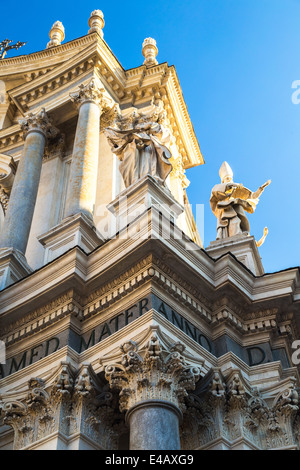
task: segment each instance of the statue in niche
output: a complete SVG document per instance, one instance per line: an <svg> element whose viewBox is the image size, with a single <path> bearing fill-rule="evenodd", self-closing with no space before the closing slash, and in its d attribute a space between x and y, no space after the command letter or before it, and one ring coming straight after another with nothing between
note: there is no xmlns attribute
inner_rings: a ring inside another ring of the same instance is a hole
<svg viewBox="0 0 300 470"><path fill-rule="evenodd" d="M217 240L241 234L249 235L250 229L250 225L245 212L252 214L255 210L260 196L264 190L272 181L269 180L257 189L257 191L253 192L242 185L233 182L233 173L231 168L227 162L224 162L221 167L219 173L221 179L221 183L214 186L211 193L210 203L212 211L217 218ZM265 228L263 237L257 244L258 247L262 244L268 232L267 228Z"/></svg>
<svg viewBox="0 0 300 470"><path fill-rule="evenodd" d="M126 189L148 174L154 178L163 185L172 168L170 161L171 153L166 145L170 142L171 134L166 125L166 114L161 99L157 101L141 112L137 108L132 108L118 117L115 121L114 127L107 127L104 132L106 136L114 154L117 155L120 161L119 170L122 176Z"/></svg>

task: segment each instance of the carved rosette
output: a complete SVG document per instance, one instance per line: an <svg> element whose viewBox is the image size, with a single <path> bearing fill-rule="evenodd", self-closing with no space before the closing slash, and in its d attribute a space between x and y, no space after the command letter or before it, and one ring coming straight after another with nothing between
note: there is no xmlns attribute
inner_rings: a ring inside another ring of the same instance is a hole
<svg viewBox="0 0 300 470"><path fill-rule="evenodd" d="M19 120L20 126L23 132L23 138L26 139L27 135L31 132L39 132L43 134L46 139L52 139L56 137L59 133L58 129L53 126L51 120L46 112L44 108L38 113L36 114L31 113L23 119Z"/></svg>
<svg viewBox="0 0 300 470"><path fill-rule="evenodd" d="M188 390L194 390L195 384L198 380L200 376L200 369L187 364L185 360L181 354L185 348L181 343L177 343L171 347L169 351L163 348L156 334L153 334L145 348L138 351L137 345L132 340L125 343L120 347L123 353L121 362L119 363L106 366L105 371L105 376L109 383L112 389L120 391L120 412L127 411L141 402L149 400L161 400L169 402L181 410L185 410L185 399L188 395Z"/></svg>

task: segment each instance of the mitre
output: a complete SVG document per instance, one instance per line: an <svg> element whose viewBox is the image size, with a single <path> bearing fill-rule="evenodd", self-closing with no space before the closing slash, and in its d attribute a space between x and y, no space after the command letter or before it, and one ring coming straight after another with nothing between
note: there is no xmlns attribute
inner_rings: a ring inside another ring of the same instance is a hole
<svg viewBox="0 0 300 470"><path fill-rule="evenodd" d="M224 179L229 176L231 178L233 178L233 172L229 164L225 161L220 168L219 173L221 180L222 184L224 180Z"/></svg>

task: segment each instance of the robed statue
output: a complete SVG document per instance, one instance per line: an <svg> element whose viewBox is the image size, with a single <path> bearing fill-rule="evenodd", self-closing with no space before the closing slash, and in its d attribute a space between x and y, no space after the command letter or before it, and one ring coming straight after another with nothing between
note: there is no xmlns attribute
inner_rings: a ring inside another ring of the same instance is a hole
<svg viewBox="0 0 300 470"><path fill-rule="evenodd" d="M161 101L159 100L140 113L136 108L131 108L128 113L123 115L116 120L113 127L107 127L104 132L111 147L113 153L120 159L119 170L122 176L126 189L130 186L146 175L149 174L162 184L164 183L172 168L170 161L171 155L167 145L170 142L171 136L169 129L165 124L166 115Z"/></svg>
<svg viewBox="0 0 300 470"><path fill-rule="evenodd" d="M233 183L233 172L227 162L224 162L221 167L219 173L221 179L221 183L214 186L211 193L210 203L212 211L217 218L217 240L234 236L238 234L249 234L250 230L250 225L245 212L252 214L255 210L260 196L264 190L272 181L269 180L257 189L257 191L253 192L241 184ZM265 227L264 236L259 242L261 245L267 233L267 229Z"/></svg>

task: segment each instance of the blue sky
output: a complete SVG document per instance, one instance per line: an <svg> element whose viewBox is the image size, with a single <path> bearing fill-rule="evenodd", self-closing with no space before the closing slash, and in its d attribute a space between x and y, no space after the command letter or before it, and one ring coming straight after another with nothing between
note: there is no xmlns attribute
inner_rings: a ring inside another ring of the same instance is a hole
<svg viewBox="0 0 300 470"><path fill-rule="evenodd" d="M194 210L197 204L204 204L204 247L216 238L216 220L210 209L209 202L211 189L219 180L219 169L224 159L232 166L235 180L254 190L268 179L273 181L263 194L255 213L249 216L252 234L258 239L262 236L264 226L269 227L269 235L260 250L266 273L300 265L300 203L299 192L300 170L300 104L292 103L293 82L300 79L300 0L178 0L126 1L58 1L44 2L33 0L29 3L21 1L1 2L0 41L5 38L27 42L26 46L13 55L27 54L45 48L48 41L48 33L55 20L61 20L66 30L65 42L87 34L89 14L95 9L102 9L105 19L104 38L125 69L139 66L143 61L141 50L143 39L150 36L156 39L159 51L157 61L175 65L192 122L206 163L202 166L187 171L187 176L191 183L187 194Z"/></svg>

